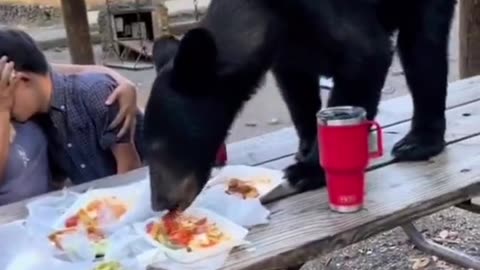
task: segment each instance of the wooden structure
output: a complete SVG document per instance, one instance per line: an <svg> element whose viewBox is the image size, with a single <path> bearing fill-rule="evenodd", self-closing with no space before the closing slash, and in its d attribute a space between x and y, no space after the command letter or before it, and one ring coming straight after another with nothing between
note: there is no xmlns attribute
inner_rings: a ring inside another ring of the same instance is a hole
<svg viewBox="0 0 480 270"><path fill-rule="evenodd" d="M145 61L141 59L150 60L152 56L153 41L168 30L168 25L163 18L168 17L166 9L161 3L155 5L150 1L144 1L136 0L132 3L127 4L123 3L116 3L110 0L106 0L106 5L107 27L109 27L108 32L112 36L108 38L110 44L107 44L108 50L104 56L104 65L112 67L132 69L137 70L153 68L153 64ZM133 61L128 60L132 56L137 58ZM114 60L108 58L113 55L115 56Z"/></svg>
<svg viewBox="0 0 480 270"><path fill-rule="evenodd" d="M477 75L480 75L480 1L476 0L459 0L460 8L460 29L459 33L460 43L460 74L461 78L465 78Z"/></svg>
<svg viewBox="0 0 480 270"><path fill-rule="evenodd" d="M71 62L74 64L82 64L86 65L95 63L91 40L85 0L61 0L63 16L67 35L69 49L71 57Z"/></svg>
<svg viewBox="0 0 480 270"><path fill-rule="evenodd" d="M368 187L366 210L352 214L337 214L330 211L328 207L326 190L322 189L300 194L287 186L280 187L265 199L264 203L272 212L269 225L254 227L247 237L253 246L235 249L223 269L294 269L315 257L366 239L378 233L401 226L417 247L438 257L476 270L480 269L480 261L426 240L415 228L412 222L417 219L449 207L458 205L480 194L480 96L480 76L452 83L449 87L446 138L448 146L445 152L429 162L395 163L387 150L385 157L372 161L367 177ZM287 128L279 131L228 145L229 163L255 165L281 169L292 163L298 141L293 128ZM389 149L409 130L412 111L411 97L407 95L402 97L382 102L377 120L384 126L385 147ZM110 187L134 182L144 178L147 173L146 167L123 175L110 177L74 187L73 190L81 192L93 187ZM26 201L0 207L0 224L24 218L28 212L25 207ZM465 208L469 205L459 205Z"/></svg>

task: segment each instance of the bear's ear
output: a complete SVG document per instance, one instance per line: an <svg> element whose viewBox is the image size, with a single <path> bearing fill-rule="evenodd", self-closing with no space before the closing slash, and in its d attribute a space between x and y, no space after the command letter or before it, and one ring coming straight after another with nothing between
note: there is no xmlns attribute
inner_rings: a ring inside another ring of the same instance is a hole
<svg viewBox="0 0 480 270"><path fill-rule="evenodd" d="M155 66L157 73L175 56L178 50L180 41L173 36L163 36L155 41L153 47L152 53Z"/></svg>
<svg viewBox="0 0 480 270"><path fill-rule="evenodd" d="M199 94L198 91L203 91L209 88L214 81L216 73L217 51L215 41L208 30L200 28L190 30L182 39L174 60L174 82L184 90Z"/></svg>

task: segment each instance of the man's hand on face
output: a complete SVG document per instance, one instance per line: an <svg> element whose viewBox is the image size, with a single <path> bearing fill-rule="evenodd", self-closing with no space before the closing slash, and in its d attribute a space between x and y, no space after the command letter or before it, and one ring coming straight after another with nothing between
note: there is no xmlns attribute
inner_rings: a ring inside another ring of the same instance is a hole
<svg viewBox="0 0 480 270"><path fill-rule="evenodd" d="M13 105L13 91L18 81L14 75L14 62L9 62L7 57L4 56L0 58L0 113L5 112L10 113Z"/></svg>

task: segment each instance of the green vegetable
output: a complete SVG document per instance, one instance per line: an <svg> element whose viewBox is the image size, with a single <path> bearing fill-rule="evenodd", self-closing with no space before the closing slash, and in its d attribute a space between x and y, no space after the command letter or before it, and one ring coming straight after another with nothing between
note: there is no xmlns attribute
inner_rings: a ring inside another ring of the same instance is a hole
<svg viewBox="0 0 480 270"><path fill-rule="evenodd" d="M106 262L108 263L103 263L97 266L94 270L121 270L123 269L120 263L116 262Z"/></svg>

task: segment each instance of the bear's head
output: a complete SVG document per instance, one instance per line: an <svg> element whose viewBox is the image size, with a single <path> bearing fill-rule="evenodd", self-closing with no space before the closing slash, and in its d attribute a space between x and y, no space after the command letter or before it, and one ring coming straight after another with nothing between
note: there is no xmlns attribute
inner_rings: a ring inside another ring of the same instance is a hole
<svg viewBox="0 0 480 270"><path fill-rule="evenodd" d="M188 31L181 41L171 37L159 38L154 45L154 61L156 65L157 73L145 111L144 139L145 143L145 160L150 170L152 208L157 211L177 208L184 209L190 205L209 179L211 168L213 167L217 151L227 135L228 130L234 117L233 113L228 104L228 98L220 86L220 80L217 74L217 50L214 39L207 30L199 28Z"/></svg>

